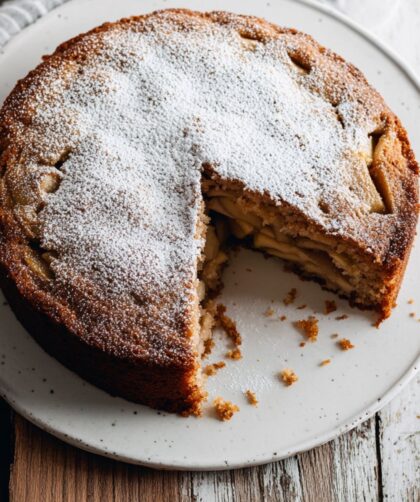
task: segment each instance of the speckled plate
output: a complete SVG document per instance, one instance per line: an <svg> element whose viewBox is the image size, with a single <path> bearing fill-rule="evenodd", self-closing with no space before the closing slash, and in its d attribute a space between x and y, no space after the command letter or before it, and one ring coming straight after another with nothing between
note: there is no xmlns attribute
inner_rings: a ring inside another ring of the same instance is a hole
<svg viewBox="0 0 420 502"><path fill-rule="evenodd" d="M420 323L408 314L417 310L420 317L420 259L418 251L414 249L395 311L379 330L372 327L372 316L350 308L345 302L337 301L339 311L323 315L324 300L334 298L312 283L302 282L293 275L283 272L281 263L246 250L234 257L226 273L223 299L231 316L236 319L243 338L243 360L231 362L208 382L210 400L219 394L239 405L240 411L230 422L222 423L213 416L209 404L201 419L179 417L159 412L112 397L85 382L44 353L15 319L8 306L0 302L0 392L17 411L42 428L72 444L97 453L134 463L146 464L153 467L204 470L223 469L264 463L314 447L350 429L370 416L393 397L414 376L420 350ZM351 23L325 9L320 9L305 3L282 0L270 3L244 0L200 1L202 10L222 9L259 15L279 24L292 26L307 32L357 65L381 92L408 129L416 150L420 153L420 137L417 132L420 115L419 84L407 68L387 50ZM58 43L105 21L171 6L197 7L195 1L75 0L57 9L16 37L0 56L0 102L9 93L15 82L39 62L40 56L53 50ZM320 318L319 342L300 347L302 337L290 322L314 313ZM275 375L286 367L293 368L300 380L291 387L285 387ZM338 349L334 333L350 339L356 348L345 352ZM281 300L292 286L298 289L296 304L285 307ZM227 350L228 342L221 335L212 360L219 360ZM243 394L246 389L254 390L260 403L257 408L248 404ZM275 313L269 317L262 315L270 306ZM320 362L331 358L331 364L321 367ZM350 316L343 321L335 318L344 314ZM280 321L280 315L286 315L288 320Z"/></svg>

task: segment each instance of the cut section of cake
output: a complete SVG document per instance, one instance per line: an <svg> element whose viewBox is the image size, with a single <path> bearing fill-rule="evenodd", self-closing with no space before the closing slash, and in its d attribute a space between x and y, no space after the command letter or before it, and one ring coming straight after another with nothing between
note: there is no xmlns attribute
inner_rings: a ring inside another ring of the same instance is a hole
<svg viewBox="0 0 420 502"><path fill-rule="evenodd" d="M16 86L0 112L0 283L17 317L47 351L86 379L113 394L157 408L196 415L206 395L200 364L214 325L214 303L232 239L290 263L302 275L315 279L360 307L377 310L380 321L388 316L395 302L414 237L418 207L417 166L403 126L357 69L301 32L276 26L260 19L221 12L200 13L183 10L168 10L106 24L66 42Z"/></svg>

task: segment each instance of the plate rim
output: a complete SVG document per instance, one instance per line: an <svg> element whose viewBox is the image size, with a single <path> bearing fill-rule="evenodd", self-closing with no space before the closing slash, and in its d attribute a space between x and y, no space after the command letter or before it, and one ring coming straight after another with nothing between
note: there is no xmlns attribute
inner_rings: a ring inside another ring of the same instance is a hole
<svg viewBox="0 0 420 502"><path fill-rule="evenodd" d="M66 443L91 453L127 463L163 470L192 471L221 471L261 465L280 460L307 451L331 441L353 429L370 418L385 406L395 397L412 381L419 372L420 362L420 352L401 377L381 396L361 412L355 414L342 425L333 428L308 440L297 443L294 447L275 455L271 452L250 460L224 464L204 463L190 465L182 459L168 463L135 458L131 456L105 450L97 446L89 444L74 436L55 427L42 417L34 416L31 411L20 404L13 394L13 390L0 377L0 396L19 414L36 426ZM341 12L328 5L316 3L312 0L284 0L300 4L327 15L344 25L366 40L375 47L394 63L416 89L420 92L420 77L409 64L386 43ZM51 11L30 26L19 33L0 50L0 57L7 52L8 48L25 36L30 29L40 21L48 22L48 19L58 12L65 9L71 2L66 2ZM72 4L82 4L88 0L72 0Z"/></svg>

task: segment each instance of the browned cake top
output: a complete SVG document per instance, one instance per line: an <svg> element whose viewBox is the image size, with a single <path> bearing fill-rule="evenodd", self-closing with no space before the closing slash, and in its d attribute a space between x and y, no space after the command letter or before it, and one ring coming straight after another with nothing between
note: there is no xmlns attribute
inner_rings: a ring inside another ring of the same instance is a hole
<svg viewBox="0 0 420 502"><path fill-rule="evenodd" d="M362 251L385 261L402 254L414 231L417 196L415 173L417 167L400 123L355 68L299 31L278 28L259 19L222 13L202 14L171 10L108 24L63 45L14 89L0 115L1 164L3 168L1 258L24 293L79 335L114 352L132 357L156 358L168 364L189 364L191 353L187 337L196 277L196 265L202 244L194 234L201 200L200 181L203 169L212 169L219 177L238 182L248 191L263 193L273 204L291 206L322 232L356 242ZM45 280L35 277L26 266L40 248L51 269L44 269Z"/></svg>

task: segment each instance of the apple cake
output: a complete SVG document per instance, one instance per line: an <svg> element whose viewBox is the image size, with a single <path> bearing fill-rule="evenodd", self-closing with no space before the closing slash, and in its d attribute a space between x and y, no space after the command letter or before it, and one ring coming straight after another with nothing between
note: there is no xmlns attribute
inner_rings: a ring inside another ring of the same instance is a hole
<svg viewBox="0 0 420 502"><path fill-rule="evenodd" d="M0 113L0 245L1 285L18 319L49 353L85 378L113 394L164 410L198 414L205 393L200 362L214 321L212 293L220 288L220 277L230 243L236 241L287 261L304 277L315 279L360 307L377 310L379 321L389 316L401 283L415 232L418 203L418 167L401 123L356 68L303 33L277 26L257 18L220 12L202 13L180 10L165 10L104 25L64 43L16 85Z"/></svg>

